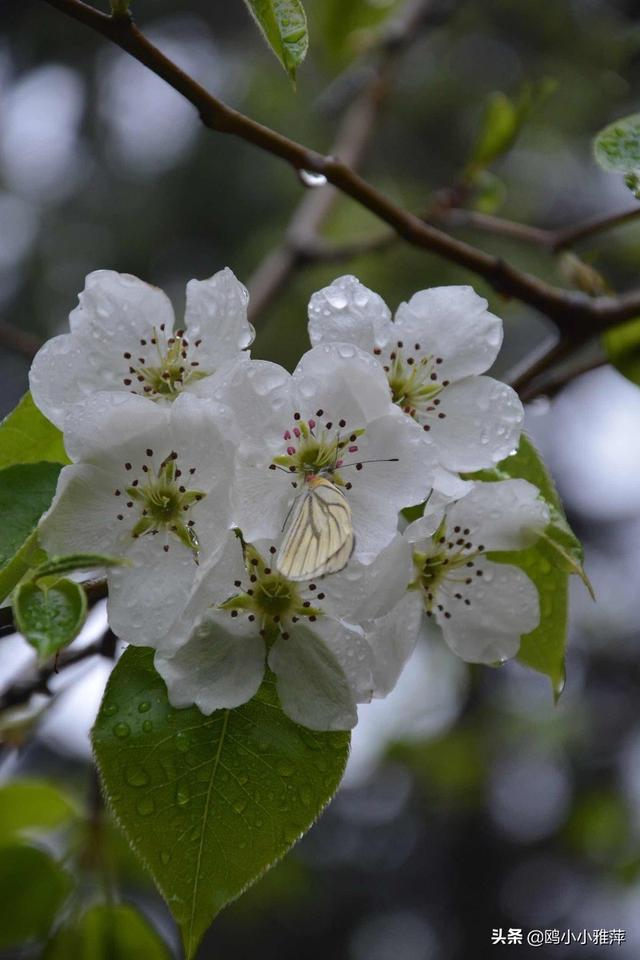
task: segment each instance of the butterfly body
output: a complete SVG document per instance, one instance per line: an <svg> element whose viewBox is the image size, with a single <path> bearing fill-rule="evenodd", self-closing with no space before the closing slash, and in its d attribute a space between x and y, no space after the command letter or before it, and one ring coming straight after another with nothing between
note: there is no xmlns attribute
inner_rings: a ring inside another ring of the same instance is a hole
<svg viewBox="0 0 640 960"><path fill-rule="evenodd" d="M337 485L321 475L311 474L305 480L306 489L294 507L276 562L277 568L284 576L293 581L301 581L343 570L353 552L354 540L351 511L348 501Z"/></svg>

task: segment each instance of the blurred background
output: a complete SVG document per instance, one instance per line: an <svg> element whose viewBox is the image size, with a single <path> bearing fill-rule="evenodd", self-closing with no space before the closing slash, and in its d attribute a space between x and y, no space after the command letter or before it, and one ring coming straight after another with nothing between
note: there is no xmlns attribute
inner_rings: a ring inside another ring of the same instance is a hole
<svg viewBox="0 0 640 960"><path fill-rule="evenodd" d="M597 605L574 583L566 690L555 708L547 680L512 663L499 670L469 668L451 655L437 636L424 640L389 699L362 708L345 785L319 823L283 862L215 921L197 957L277 960L468 960L510 950L527 957L527 946L490 946L495 928L623 929L627 940L617 946L555 945L539 948L537 957L640 957L640 389L606 365L575 380L551 400L540 398L528 408L528 428L554 473L571 522L586 546L586 568L598 595ZM300 199L325 187L304 186L284 164L242 143L201 130L196 114L179 96L122 52L40 2L0 4L0 320L25 334L19 344L0 326L0 408L5 415L27 388L28 354L35 341L63 331L88 271L102 267L133 273L166 289L181 312L185 282L228 266L246 283L278 244ZM634 205L620 178L603 173L592 161L591 138L606 122L637 110L640 90L640 28L635 0L469 0L451 5L441 24L428 26L400 57L363 166L369 178L405 206L423 210L436 192L455 183L466 166L488 96L499 90L516 99L526 84L552 78L557 87L532 114L512 150L493 167L491 211L551 229ZM392 0L307 0L312 48L294 91L237 0L221 4L140 0L134 5L143 30L188 72L233 106L319 150L329 151L344 109L367 81L367 49L403 5ZM88 734L111 663L100 657L67 670L51 683L55 695L0 714L0 781L40 777L72 799L74 854L69 861L85 903L96 895L95 798ZM495 373L503 374L552 333L543 319L520 304L503 302L475 278L425 253L397 244L344 262L301 267L257 316L254 355L293 366L305 348L308 295L342 272L353 272L395 306L418 288L471 281L505 320L505 346ZM103 811L101 826L121 897L139 908L177 954L177 938L168 913ZM640 219L580 246L579 253L617 290L638 284ZM557 284L565 282L556 258L529 245L461 230L470 240ZM327 220L323 235L335 243L380 235L380 225L349 201L339 200ZM0 638L0 693L30 665L32 655L18 636ZM16 874L0 865L0 896L5 908L16 903ZM78 644L89 643L105 629L105 609L97 605ZM41 956L41 946L0 949L5 960ZM9 815L0 790L0 841ZM55 833L45 840L54 851L61 838Z"/></svg>

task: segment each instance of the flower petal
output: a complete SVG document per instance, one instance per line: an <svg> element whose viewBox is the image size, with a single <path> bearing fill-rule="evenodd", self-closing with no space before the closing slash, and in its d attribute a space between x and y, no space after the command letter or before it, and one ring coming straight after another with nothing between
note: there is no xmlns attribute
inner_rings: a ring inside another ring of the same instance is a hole
<svg viewBox="0 0 640 960"><path fill-rule="evenodd" d="M321 590L326 595L322 607L326 612L355 624L371 621L383 616L401 599L413 577L412 551L409 541L398 535L383 549L371 564L365 565L353 558L341 573L323 578Z"/></svg>
<svg viewBox="0 0 640 960"><path fill-rule="evenodd" d="M374 696L381 698L387 696L395 686L398 679L416 644L423 621L424 614L421 594L417 591L408 591L391 610L382 617L364 626L366 636L372 652L372 672L374 687Z"/></svg>
<svg viewBox="0 0 640 960"><path fill-rule="evenodd" d="M109 351L118 348L118 356L121 356L120 344L146 336L154 327L158 328L164 323L169 331L174 325L174 312L170 301L162 290L131 275L108 270L97 270L86 276L84 289L79 296L79 305L71 313L69 319L72 333L80 335L87 344L91 343L96 354L105 349Z"/></svg>
<svg viewBox="0 0 640 960"><path fill-rule="evenodd" d="M521 636L535 629L539 622L540 615L538 593L533 583L522 570L514 566L482 561L483 576L474 580L465 590L464 597L470 601L469 606L462 600L447 598L447 607L450 617L446 618L443 613L436 611L436 618L442 629L445 640L452 650L465 661L494 664L515 656L519 650Z"/></svg>
<svg viewBox="0 0 640 960"><path fill-rule="evenodd" d="M105 374L108 364L98 370L88 362L86 345L77 337L71 334L63 334L45 342L34 358L29 374L29 384L35 403L48 419L60 429L64 428L66 417L73 406L80 400L107 386L117 386L124 390L120 377L110 372Z"/></svg>
<svg viewBox="0 0 640 960"><path fill-rule="evenodd" d="M385 415L393 410L387 379L378 361L371 355L350 344L342 343L330 343L317 346L303 355L292 376L298 391L301 413L312 418L319 407L324 411L323 419L336 423L343 417L347 422L347 431L354 426L363 427L373 420Z"/></svg>
<svg viewBox="0 0 640 960"><path fill-rule="evenodd" d="M102 391L82 399L76 404L66 420L65 443L68 454L73 460L88 460L103 463L129 459L127 452L133 443L135 453L138 448L143 449L149 445L149 437L168 432L169 408L155 403L145 398L121 392Z"/></svg>
<svg viewBox="0 0 640 960"><path fill-rule="evenodd" d="M340 342L353 344L366 351L371 353L381 336L385 339L390 335L391 321L391 313L381 297L364 286L353 276L347 275L336 279L333 283L312 295L308 308L309 320L308 328L311 343L315 346L321 343Z"/></svg>
<svg viewBox="0 0 640 960"><path fill-rule="evenodd" d="M397 312L395 322L396 332L409 342L416 340L421 344L422 351L427 349L431 355L441 357L443 362L439 369L440 377L454 381L470 375L482 373L488 369L496 358L502 342L502 321L487 310L487 301L476 294L471 286L442 286L417 292L408 303L402 303Z"/></svg>
<svg viewBox="0 0 640 960"><path fill-rule="evenodd" d="M42 545L52 556L80 552L102 553L123 556L128 546L129 537L118 525L116 518L119 509L114 501L112 479L109 473L95 466L84 464L74 464L63 468L59 477L56 494L49 510L40 521L38 535Z"/></svg>
<svg viewBox="0 0 640 960"><path fill-rule="evenodd" d="M524 479L510 479L504 481L477 483L469 494L452 506L447 515L447 527L450 531L457 526L470 532L466 536L475 546L482 545L488 551L510 551L522 549L533 544L549 523L549 508L539 497L539 490Z"/></svg>
<svg viewBox="0 0 640 960"><path fill-rule="evenodd" d="M364 462L362 470L358 471L352 468L342 468L342 476L353 485L347 495L352 509L353 525L356 536L355 557L369 564L394 537L397 530L399 510L423 501L431 488L433 463L431 450L422 440L421 431L411 419L392 407L393 413L370 424L365 433L358 441L358 452L352 456L354 461ZM384 462L390 458L397 458L397 462ZM384 461L366 463L367 459Z"/></svg>
<svg viewBox="0 0 640 960"><path fill-rule="evenodd" d="M277 690L283 710L296 722L315 730L340 730L351 729L357 722L356 697L336 657L315 631L306 626L296 626L286 639L281 636L271 648L268 659L269 666L277 676Z"/></svg>
<svg viewBox="0 0 640 960"><path fill-rule="evenodd" d="M156 654L155 666L165 681L172 706L180 708L195 704L206 716L218 709L234 708L250 700L257 692L264 676L265 658L264 643L253 626L248 624L234 624L228 617L216 612L208 613L194 630L186 644L170 659Z"/></svg>
<svg viewBox="0 0 640 960"><path fill-rule="evenodd" d="M516 393L509 386L491 378L483 377L467 377L443 389L439 395L440 403L436 413L426 415L430 428L429 437L435 448L437 456L442 466L451 471L469 472L491 466L503 459L517 447L524 415L522 405Z"/></svg>
<svg viewBox="0 0 640 960"><path fill-rule="evenodd" d="M208 372L213 373L223 362L236 356L253 342L255 332L247 318L247 310L249 299L248 291L229 268L225 268L206 280L192 280L187 284L185 318L190 344L202 340L197 349L199 359Z"/></svg>

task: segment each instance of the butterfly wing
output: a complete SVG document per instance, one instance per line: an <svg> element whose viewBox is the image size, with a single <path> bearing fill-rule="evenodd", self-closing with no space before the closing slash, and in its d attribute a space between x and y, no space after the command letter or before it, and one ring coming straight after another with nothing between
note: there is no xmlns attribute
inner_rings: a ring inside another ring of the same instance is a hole
<svg viewBox="0 0 640 960"><path fill-rule="evenodd" d="M278 554L277 569L290 580L299 581L339 571L347 564L353 550L354 540L350 507L345 497L333 483L321 477L313 477L308 483L307 491L296 507Z"/></svg>

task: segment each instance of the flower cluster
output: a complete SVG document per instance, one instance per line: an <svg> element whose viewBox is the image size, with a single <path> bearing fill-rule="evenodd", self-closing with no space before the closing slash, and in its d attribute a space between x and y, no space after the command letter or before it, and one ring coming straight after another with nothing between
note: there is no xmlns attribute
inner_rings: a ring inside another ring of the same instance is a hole
<svg viewBox="0 0 640 960"><path fill-rule="evenodd" d="M195 704L205 713L242 704L256 694L267 668L275 674L282 707L294 720L314 729L348 729L357 722L357 704L390 693L428 618L438 623L449 647L466 660L496 663L517 653L521 637L539 623L537 589L520 569L488 557L488 553L521 549L534 541L550 520L536 489L522 479L475 484L461 475L495 465L517 446L523 417L520 402L510 387L483 375L501 348L502 324L469 286L422 290L400 307L394 321L383 301L352 277L342 277L312 297L308 311L311 346L292 373L273 363L251 359L247 292L228 268L207 280L188 283L185 322L179 328L164 293L133 277L103 270L91 274L70 319L71 332L50 340L37 355L31 371L31 390L40 409L62 429L71 464L62 470L55 500L40 524L40 541L50 553L101 552L127 561L109 570L109 624L126 642L152 647L174 707ZM424 504L420 518L407 526L402 510Z"/></svg>

